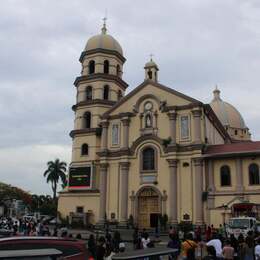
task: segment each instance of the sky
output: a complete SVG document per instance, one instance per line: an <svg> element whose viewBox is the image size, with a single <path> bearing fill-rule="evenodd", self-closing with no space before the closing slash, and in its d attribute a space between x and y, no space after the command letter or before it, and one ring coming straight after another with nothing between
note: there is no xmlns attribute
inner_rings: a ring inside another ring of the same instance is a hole
<svg viewBox="0 0 260 260"><path fill-rule="evenodd" d="M128 93L144 80L144 65L148 60L151 53L159 68L159 79L161 83L209 104L212 98L212 93L217 83L222 99L232 104L240 111L252 133L253 140L260 140L260 87L260 0L166 0L160 1L102 0L6 0L1 2L0 15L0 160L1 165L0 181L20 187L32 193L43 194L51 194L51 189L43 177L47 161L58 158L70 164L71 154L71 139L68 134L73 127L73 112L70 107L75 103L76 91L73 85L74 79L80 75L81 67L78 59L88 39L92 36L99 33L102 26L102 19L107 12L107 31L120 42L127 60L124 66L124 79L129 85Z"/></svg>

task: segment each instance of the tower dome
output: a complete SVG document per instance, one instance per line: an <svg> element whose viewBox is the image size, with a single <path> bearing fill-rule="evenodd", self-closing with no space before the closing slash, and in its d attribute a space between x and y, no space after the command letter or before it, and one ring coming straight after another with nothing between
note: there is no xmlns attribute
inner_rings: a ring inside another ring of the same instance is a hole
<svg viewBox="0 0 260 260"><path fill-rule="evenodd" d="M250 135L248 131L248 129L242 116L238 110L233 106L227 102L223 101L220 97L220 90L216 87L217 88L213 91L214 97L210 104L211 107L224 127L225 127L231 136L235 139L250 139Z"/></svg>
<svg viewBox="0 0 260 260"><path fill-rule="evenodd" d="M84 51L89 51L97 49L100 49L114 51L118 52L119 54L123 56L123 51L121 46L117 40L113 37L111 35L107 34L107 30L105 22L101 30L101 33L97 35L93 36L88 40L86 45Z"/></svg>

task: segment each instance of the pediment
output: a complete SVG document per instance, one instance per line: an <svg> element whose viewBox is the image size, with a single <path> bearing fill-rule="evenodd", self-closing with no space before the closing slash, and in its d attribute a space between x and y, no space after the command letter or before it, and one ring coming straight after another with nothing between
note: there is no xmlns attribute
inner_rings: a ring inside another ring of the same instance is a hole
<svg viewBox="0 0 260 260"><path fill-rule="evenodd" d="M128 112L132 112L137 113L139 110L140 104L147 99L151 99L155 101L160 109L164 111L165 107L169 107L188 106L188 105L202 103L199 101L170 88L155 82L147 80L137 87L127 95L123 98L109 110L104 114L104 118L115 115L119 114L123 114Z"/></svg>

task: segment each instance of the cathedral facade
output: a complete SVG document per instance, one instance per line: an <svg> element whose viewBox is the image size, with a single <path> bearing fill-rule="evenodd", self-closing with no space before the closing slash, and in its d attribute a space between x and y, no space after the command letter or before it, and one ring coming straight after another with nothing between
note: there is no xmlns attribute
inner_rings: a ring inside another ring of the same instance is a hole
<svg viewBox="0 0 260 260"><path fill-rule="evenodd" d="M125 95L128 85L123 79L123 66L125 59L121 45L107 31L105 24L99 34L90 38L80 57L82 68L81 74L74 82L77 93L76 103L72 108L75 114L74 127L70 134L73 142L68 186L59 195L58 210L63 217L87 214L92 224L101 224L108 220L124 226L130 218L141 227L153 227L158 221L159 216L166 215L169 223L175 225L182 221L189 221L196 225L213 224L217 225L227 221L232 214L246 210L253 214L260 200L260 178L259 174L260 156L260 142L252 142L250 133L240 113L231 105L221 99L219 89L214 89L214 98L210 104L205 104L158 82L158 67L152 59L144 66L145 80L131 92Z"/></svg>

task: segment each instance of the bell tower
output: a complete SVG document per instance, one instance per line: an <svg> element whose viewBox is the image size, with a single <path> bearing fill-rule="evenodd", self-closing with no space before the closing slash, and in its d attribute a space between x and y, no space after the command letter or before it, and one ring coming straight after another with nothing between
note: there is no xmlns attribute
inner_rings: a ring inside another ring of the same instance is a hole
<svg viewBox="0 0 260 260"><path fill-rule="evenodd" d="M107 33L106 23L104 18L104 23L100 34L94 36L89 39L81 55L79 60L82 66L81 75L75 79L74 84L76 88L76 103L72 108L75 114L74 127L70 134L73 140L72 157L71 168L75 169L87 166L91 167L91 178L92 182L90 186L84 188L89 189L94 189L98 187L97 181L98 177L98 169L96 169L95 163L99 158L97 154L100 148L101 136L101 123L100 119L102 115L122 98L128 85L122 78L123 72L123 65L126 60L123 55L123 50L117 40Z"/></svg>
<svg viewBox="0 0 260 260"><path fill-rule="evenodd" d="M158 82L158 73L159 69L157 65L153 60L151 55L150 61L146 63L144 68L145 70L145 80L151 80L157 82Z"/></svg>

